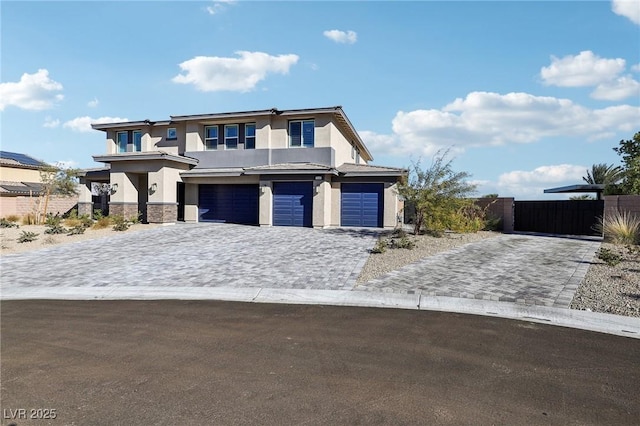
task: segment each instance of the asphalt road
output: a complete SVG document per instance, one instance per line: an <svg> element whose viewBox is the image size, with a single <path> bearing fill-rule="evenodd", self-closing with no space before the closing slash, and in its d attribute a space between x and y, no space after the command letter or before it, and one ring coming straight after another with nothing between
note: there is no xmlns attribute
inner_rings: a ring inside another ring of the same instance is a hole
<svg viewBox="0 0 640 426"><path fill-rule="evenodd" d="M558 424L637 425L640 413L640 340L519 321L449 313L385 309L199 301L36 301L2 301L1 306L1 377L2 425L96 425L329 424ZM56 419L20 419L21 410L42 417L46 410L55 410Z"/></svg>

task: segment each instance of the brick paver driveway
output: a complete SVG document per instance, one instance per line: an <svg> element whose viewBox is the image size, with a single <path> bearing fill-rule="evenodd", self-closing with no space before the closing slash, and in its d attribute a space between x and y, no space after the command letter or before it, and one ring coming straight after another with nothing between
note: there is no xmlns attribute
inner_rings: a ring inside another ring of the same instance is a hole
<svg viewBox="0 0 640 426"><path fill-rule="evenodd" d="M445 296L509 302L531 305L541 305L567 308L586 273L595 253L600 245L600 240L588 237L553 237L534 235L506 234L470 244L426 258L378 278L356 286L357 290L412 293L428 296Z"/></svg>
<svg viewBox="0 0 640 426"><path fill-rule="evenodd" d="M333 289L351 289L377 238L377 231L352 229L334 229L320 230L305 228L269 227L264 228L225 224L179 224L149 230L59 246L31 252L1 256L2 288L45 286L49 287L120 286L176 286L243 287Z"/></svg>

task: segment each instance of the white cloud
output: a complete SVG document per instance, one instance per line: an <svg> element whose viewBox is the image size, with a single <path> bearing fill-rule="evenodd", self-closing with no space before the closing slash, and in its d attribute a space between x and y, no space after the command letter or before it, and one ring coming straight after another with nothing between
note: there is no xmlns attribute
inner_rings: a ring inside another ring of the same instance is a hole
<svg viewBox="0 0 640 426"><path fill-rule="evenodd" d="M216 0L218 1L213 1L211 6L206 6L206 11L211 15L219 14L220 13L226 9L226 6L232 5L236 3L236 1L234 0Z"/></svg>
<svg viewBox="0 0 640 426"><path fill-rule="evenodd" d="M94 99L88 102L87 105L89 107L94 108L98 106L99 105L99 101L98 99L94 97Z"/></svg>
<svg viewBox="0 0 640 426"><path fill-rule="evenodd" d="M53 119L49 116L48 115L45 119L45 122L43 123L43 127L50 128L55 128L59 127L60 123L60 120L58 119Z"/></svg>
<svg viewBox="0 0 640 426"><path fill-rule="evenodd" d="M635 96L636 98L640 97L640 83L632 78L631 76L624 76L616 79L616 80L598 85L591 95L594 99L616 101Z"/></svg>
<svg viewBox="0 0 640 426"><path fill-rule="evenodd" d="M540 75L545 85L553 85L561 87L575 87L596 86L590 96L595 99L614 101L640 96L640 84L630 75L620 75L625 71L626 62L623 58L609 59L601 58L590 51L583 51L575 56L569 55L560 59L552 56L552 62L550 66L541 68ZM635 66L630 67L634 71Z"/></svg>
<svg viewBox="0 0 640 426"><path fill-rule="evenodd" d="M638 64L634 64L636 65L631 66L631 71L638 72L640 72L640 63Z"/></svg>
<svg viewBox="0 0 640 426"><path fill-rule="evenodd" d="M429 156L439 150L453 147L452 154L458 154L469 147L490 146L509 144L530 143L549 137L583 137L587 140L595 140L610 137L620 131L631 132L640 120L640 107L622 105L593 110L576 104L567 99L534 96L526 93L509 93L504 95L490 92L471 92L464 99L460 98L441 109L399 111L392 121L392 133L388 135L367 131L359 132L365 142L374 152L396 156L416 155Z"/></svg>
<svg viewBox="0 0 640 426"><path fill-rule="evenodd" d="M94 118L87 116L78 117L68 121L63 124L63 128L68 128L76 132L92 132L93 130L91 126L92 123L96 124L113 123L125 122L129 120L127 118L111 117L106 117Z"/></svg>
<svg viewBox="0 0 640 426"><path fill-rule="evenodd" d="M347 31L335 30L328 30L323 32L323 35L336 43L353 44L357 41L357 33L351 30Z"/></svg>
<svg viewBox="0 0 640 426"><path fill-rule="evenodd" d="M199 56L179 64L180 68L187 74L179 74L171 80L176 83L193 84L199 91L231 91L248 92L255 88L258 82L264 80L269 73L288 74L290 67L298 62L299 56L292 54L274 56L261 52L237 51L238 58L213 57Z"/></svg>
<svg viewBox="0 0 640 426"><path fill-rule="evenodd" d="M63 169L78 168L79 164L77 161L73 160L60 160L55 162L56 166Z"/></svg>
<svg viewBox="0 0 640 426"><path fill-rule="evenodd" d="M551 66L542 68L540 74L543 80L544 84L565 87L575 87L594 86L615 79L625 68L625 60L620 58L612 59L601 58L590 51L582 51L577 56L569 55L563 58L551 57Z"/></svg>
<svg viewBox="0 0 640 426"><path fill-rule="evenodd" d="M503 196L514 197L517 199L532 199L549 198L549 195L544 196L544 189L548 189L554 187L566 186L582 182L582 176L585 176L588 167L580 165L562 164L556 165L544 165L528 171L517 170L501 174L496 183L484 183L483 188L489 188ZM558 194L554 194L554 198L558 198Z"/></svg>
<svg viewBox="0 0 640 426"><path fill-rule="evenodd" d="M42 110L52 108L56 102L61 101L64 96L58 92L63 90L62 84L51 79L48 70L44 69L39 69L36 73L32 74L24 73L19 82L14 82L0 83L0 111L4 110L5 107L11 105L27 110Z"/></svg>
<svg viewBox="0 0 640 426"><path fill-rule="evenodd" d="M612 11L616 14L626 17L634 23L640 25L640 0L612 0Z"/></svg>

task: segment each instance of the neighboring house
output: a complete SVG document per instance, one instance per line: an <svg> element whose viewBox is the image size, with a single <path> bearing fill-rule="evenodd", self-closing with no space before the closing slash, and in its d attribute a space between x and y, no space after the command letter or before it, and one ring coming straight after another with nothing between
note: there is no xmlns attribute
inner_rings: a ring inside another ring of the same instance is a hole
<svg viewBox="0 0 640 426"><path fill-rule="evenodd" d="M4 151L0 151L0 217L5 218L12 215L21 216L34 213L36 201L40 195L42 188L40 171L50 165L25 154ZM65 213L75 206L78 197L61 197L51 196L47 209L49 213Z"/></svg>
<svg viewBox="0 0 640 426"><path fill-rule="evenodd" d="M217 221L266 226L304 226L309 227L354 226L391 228L397 225L402 205L396 190L397 183L407 170L368 164L373 158L340 106L325 108L286 110L273 109L254 111L177 116L164 121L141 121L91 125L95 129L106 132L106 154L95 155L93 160L109 164L109 168L85 172L81 178L80 213L89 213L93 207L91 188L97 183L110 183L109 213L131 217L141 212L145 221L156 223Z"/></svg>

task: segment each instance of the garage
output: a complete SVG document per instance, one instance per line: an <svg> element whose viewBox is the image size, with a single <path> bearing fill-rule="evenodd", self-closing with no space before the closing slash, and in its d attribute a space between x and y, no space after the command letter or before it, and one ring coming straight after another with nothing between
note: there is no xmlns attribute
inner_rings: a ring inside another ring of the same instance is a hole
<svg viewBox="0 0 640 426"><path fill-rule="evenodd" d="M343 183L341 186L341 226L368 227L382 227L383 223L383 191L384 187L382 183Z"/></svg>
<svg viewBox="0 0 640 426"><path fill-rule="evenodd" d="M312 201L313 195L313 182L276 182L273 186L273 226L287 226L308 227L312 227L312 211L313 205Z"/></svg>
<svg viewBox="0 0 640 426"><path fill-rule="evenodd" d="M240 184L236 185L199 185L199 222L221 222L252 225L258 225L259 199L259 186L255 184Z"/></svg>

